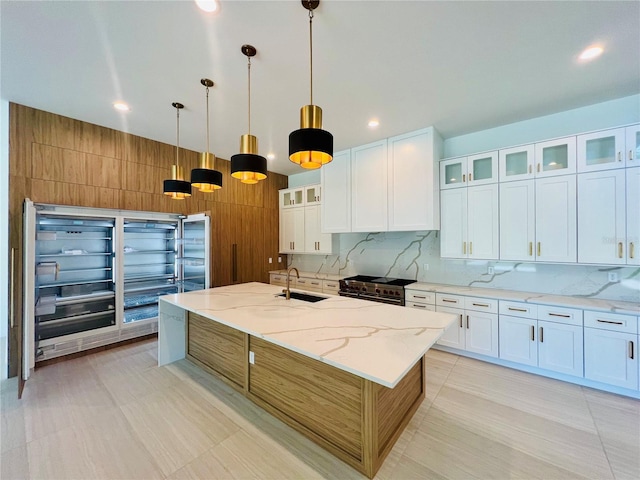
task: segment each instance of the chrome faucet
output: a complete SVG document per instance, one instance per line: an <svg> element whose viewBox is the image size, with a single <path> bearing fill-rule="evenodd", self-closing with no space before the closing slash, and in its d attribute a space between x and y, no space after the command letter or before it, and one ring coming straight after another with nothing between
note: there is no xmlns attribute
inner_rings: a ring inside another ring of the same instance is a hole
<svg viewBox="0 0 640 480"><path fill-rule="evenodd" d="M286 285L286 289L283 289L283 293L285 293L285 296L286 300L290 300L290 275L292 270L295 270L296 275L299 280L299 272L297 268L295 267L291 267L287 270Z"/></svg>

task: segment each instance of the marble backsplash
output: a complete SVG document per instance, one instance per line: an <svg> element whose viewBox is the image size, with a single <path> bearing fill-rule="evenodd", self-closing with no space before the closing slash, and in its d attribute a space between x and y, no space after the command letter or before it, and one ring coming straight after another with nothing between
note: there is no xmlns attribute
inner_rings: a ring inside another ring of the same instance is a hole
<svg viewBox="0 0 640 480"><path fill-rule="evenodd" d="M453 285L492 288L633 302L640 302L640 267L595 266L473 260L440 259L440 240L438 231L392 232L339 234L339 255L288 255L289 266L294 266L303 271L335 274L347 276L356 274L386 276ZM617 281L609 281L609 273L616 273ZM489 267L493 267L493 274L488 274Z"/></svg>

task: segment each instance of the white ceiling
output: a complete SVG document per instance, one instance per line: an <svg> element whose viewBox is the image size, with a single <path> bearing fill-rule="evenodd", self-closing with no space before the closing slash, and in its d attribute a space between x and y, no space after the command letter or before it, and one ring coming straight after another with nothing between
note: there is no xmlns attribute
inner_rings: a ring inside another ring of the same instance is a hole
<svg viewBox="0 0 640 480"><path fill-rule="evenodd" d="M333 134L335 151L432 125L446 138L638 93L640 93L640 2L636 1L352 1L322 0L314 19L314 103L324 108L324 128ZM205 91L199 80L205 76L216 82L210 93L212 153L227 159L238 152L240 135L247 132L247 62L239 47L252 43L259 51L252 61L252 133L258 137L260 154L275 153L268 169L287 175L303 171L288 161L288 134L299 127L299 108L309 102L308 13L298 1L224 1L217 16L200 11L192 0L174 1L0 1L1 28L1 96L6 100L172 144L176 141L174 100L186 104L181 116L181 145L192 150L205 149ZM603 45L606 53L591 63L581 63L576 59L581 50L594 42ZM112 101L127 100L133 111L123 114L113 110ZM376 116L381 122L376 130L369 129L366 122Z"/></svg>

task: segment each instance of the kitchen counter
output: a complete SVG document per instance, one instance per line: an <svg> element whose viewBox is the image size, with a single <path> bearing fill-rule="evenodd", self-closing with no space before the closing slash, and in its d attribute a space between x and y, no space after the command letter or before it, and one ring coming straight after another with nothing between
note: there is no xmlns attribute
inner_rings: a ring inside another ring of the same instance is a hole
<svg viewBox="0 0 640 480"><path fill-rule="evenodd" d="M456 319L456 315L422 311L340 296L330 296L316 303L280 297L281 287L259 283L249 283L159 297L158 360L160 365L185 357L240 392L253 402L372 479L404 429L424 399L426 384L424 354Z"/></svg>
<svg viewBox="0 0 640 480"><path fill-rule="evenodd" d="M501 300L517 301L527 303L558 306L633 315L640 315L640 292L639 294L639 303L579 297L555 295L489 288L448 285L444 284L426 283L417 282L409 285L405 288L413 290L489 298Z"/></svg>
<svg viewBox="0 0 640 480"><path fill-rule="evenodd" d="M303 271L299 271L300 277L307 278L311 278L323 280L331 280L338 281L346 277L343 275L338 275L334 274L322 273ZM269 271L269 274L276 274L287 275L287 269L281 269L279 270L275 270ZM296 278L294 272L291 276L292 279Z"/></svg>
<svg viewBox="0 0 640 480"><path fill-rule="evenodd" d="M455 315L406 309L399 310L396 306L344 297L322 295L328 299L315 303L279 297L282 287L258 283L243 284L160 297L161 310L164 302L192 312L220 323L387 387L393 388L409 370L443 334L445 328L455 320ZM163 338L161 326L159 332L159 357L165 363L183 358L185 353L166 356L164 350L184 349L185 340L184 325L176 330L182 330L181 335L173 329L171 337Z"/></svg>

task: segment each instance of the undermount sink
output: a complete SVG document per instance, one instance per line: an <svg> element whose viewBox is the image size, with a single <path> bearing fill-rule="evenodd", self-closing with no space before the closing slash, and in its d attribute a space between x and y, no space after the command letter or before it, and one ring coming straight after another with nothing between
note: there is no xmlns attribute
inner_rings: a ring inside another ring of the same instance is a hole
<svg viewBox="0 0 640 480"><path fill-rule="evenodd" d="M329 297L324 297L308 294L297 292L290 292L290 298L293 299L305 301L314 303L323 300L327 299ZM284 292L276 296L285 297L286 295Z"/></svg>

